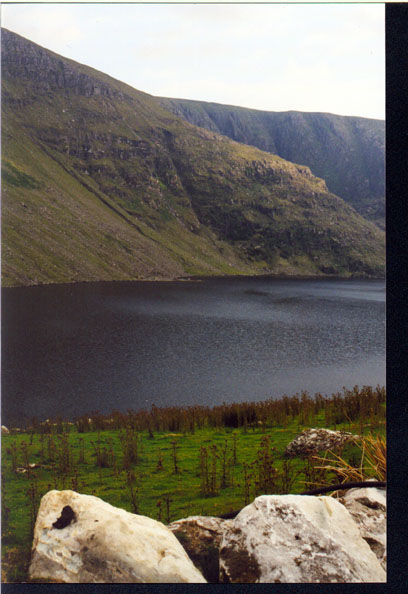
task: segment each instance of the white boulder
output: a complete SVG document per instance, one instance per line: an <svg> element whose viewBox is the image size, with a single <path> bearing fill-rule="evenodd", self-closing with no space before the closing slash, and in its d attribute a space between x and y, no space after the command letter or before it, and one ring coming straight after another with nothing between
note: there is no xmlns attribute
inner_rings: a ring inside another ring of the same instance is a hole
<svg viewBox="0 0 408 594"><path fill-rule="evenodd" d="M356 523L360 531L362 537L368 544L379 560L383 568L386 569L386 493L384 489L372 488L359 488L349 490L346 494L340 501L347 509Z"/></svg>
<svg viewBox="0 0 408 594"><path fill-rule="evenodd" d="M65 583L205 583L205 579L194 566L181 545L169 529L161 523L143 516L133 514L112 506L97 497L79 494L73 491L61 491L51 490L42 498L35 525L32 556L29 572L30 578L49 579Z"/></svg>
<svg viewBox="0 0 408 594"><path fill-rule="evenodd" d="M244 583L248 582L269 583L319 583L386 582L386 575L377 558L360 534L357 526L346 508L338 501L332 498L295 495L265 495L259 497L241 511L234 520L231 528L225 530L220 549L220 581L226 583Z"/></svg>

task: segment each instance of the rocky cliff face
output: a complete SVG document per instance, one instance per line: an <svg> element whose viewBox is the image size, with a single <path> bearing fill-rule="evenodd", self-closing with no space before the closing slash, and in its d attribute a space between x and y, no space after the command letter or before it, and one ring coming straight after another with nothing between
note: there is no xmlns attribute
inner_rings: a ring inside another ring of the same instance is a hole
<svg viewBox="0 0 408 594"><path fill-rule="evenodd" d="M308 167L291 163L277 156L232 141L216 133L193 126L160 107L155 99L101 73L50 52L4 29L2 34L3 184L3 275L5 284L179 276L185 274L225 274L270 272L284 274L380 274L384 265L384 236L376 227L362 218L345 202L328 191L324 181L314 176Z"/></svg>
<svg viewBox="0 0 408 594"><path fill-rule="evenodd" d="M2 47L4 54L2 58L2 67L4 77L11 76L16 79L29 80L42 91L46 90L50 91L56 88L63 89L74 94L89 97L95 95L123 99L123 94L119 91L85 73L78 70L77 64L61 57L35 44L27 42L17 35L2 29ZM24 105L29 104L29 99L26 95ZM14 97L9 97L6 90L6 96L10 101ZM15 98L17 105L19 98ZM31 97L33 103L35 98Z"/></svg>
<svg viewBox="0 0 408 594"><path fill-rule="evenodd" d="M385 206L384 202L385 188L385 121L356 117L348 117L325 113L279 112L269 112L204 102L175 99L160 98L161 105L191 123L225 135L235 140L281 156L290 161L307 165L315 175L324 178L330 191L346 200L361 214L384 229Z"/></svg>

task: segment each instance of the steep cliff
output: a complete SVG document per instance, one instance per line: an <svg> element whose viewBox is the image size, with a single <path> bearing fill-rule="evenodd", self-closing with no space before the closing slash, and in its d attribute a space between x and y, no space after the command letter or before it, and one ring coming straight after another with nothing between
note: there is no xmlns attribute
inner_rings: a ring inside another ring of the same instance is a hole
<svg viewBox="0 0 408 594"><path fill-rule="evenodd" d="M384 266L384 234L341 199L328 192L324 181L313 176L307 167L293 164L277 156L232 141L223 136L194 126L167 111L152 97L97 71L62 57L3 29L2 36L3 181L3 283L10 284L179 276L185 274L255 274L261 272L289 274L380 274Z"/></svg>
<svg viewBox="0 0 408 594"><path fill-rule="evenodd" d="M161 105L191 123L225 135L239 142L254 146L282 157L288 160L308 166L314 174L324 179L330 191L346 200L363 216L375 222L383 229L385 212L384 198L385 192L385 121L358 117L339 116L327 113L279 112L271 112L190 100L159 98Z"/></svg>

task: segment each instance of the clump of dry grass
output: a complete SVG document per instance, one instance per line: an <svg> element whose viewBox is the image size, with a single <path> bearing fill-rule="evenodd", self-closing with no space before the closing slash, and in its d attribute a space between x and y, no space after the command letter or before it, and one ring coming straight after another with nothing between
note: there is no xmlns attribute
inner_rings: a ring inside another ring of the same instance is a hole
<svg viewBox="0 0 408 594"><path fill-rule="evenodd" d="M329 472L333 472L341 483L360 481L364 481L373 478L380 481L386 481L386 441L385 437L378 435L376 437L369 435L362 438L358 446L361 452L360 460L358 465L348 461L340 455L333 452L328 452L329 457L313 457L316 461L324 463L320 466L315 467Z"/></svg>

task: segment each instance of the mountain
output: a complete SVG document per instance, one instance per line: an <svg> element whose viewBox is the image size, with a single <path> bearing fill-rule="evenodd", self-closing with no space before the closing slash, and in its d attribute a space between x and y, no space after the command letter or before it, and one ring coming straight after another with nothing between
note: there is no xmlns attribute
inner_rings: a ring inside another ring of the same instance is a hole
<svg viewBox="0 0 408 594"><path fill-rule="evenodd" d="M2 155L3 215L2 219L3 285L27 285L40 283L149 278L172 278L185 275L246 274L305 274L378 275L384 271L384 233L355 212L353 208L327 190L325 182L311 174L310 169L187 123L159 105L156 99L91 68L62 57L4 29L2 33Z"/></svg>
<svg viewBox="0 0 408 594"><path fill-rule="evenodd" d="M191 123L227 136L236 141L254 146L282 157L290 161L303 164L309 167L313 173L326 181L329 190L351 204L360 214L383 228L385 223L385 121L358 117L340 116L327 113L306 113L294 111L284 112L270 112L205 102L177 99L159 98L161 105Z"/></svg>

